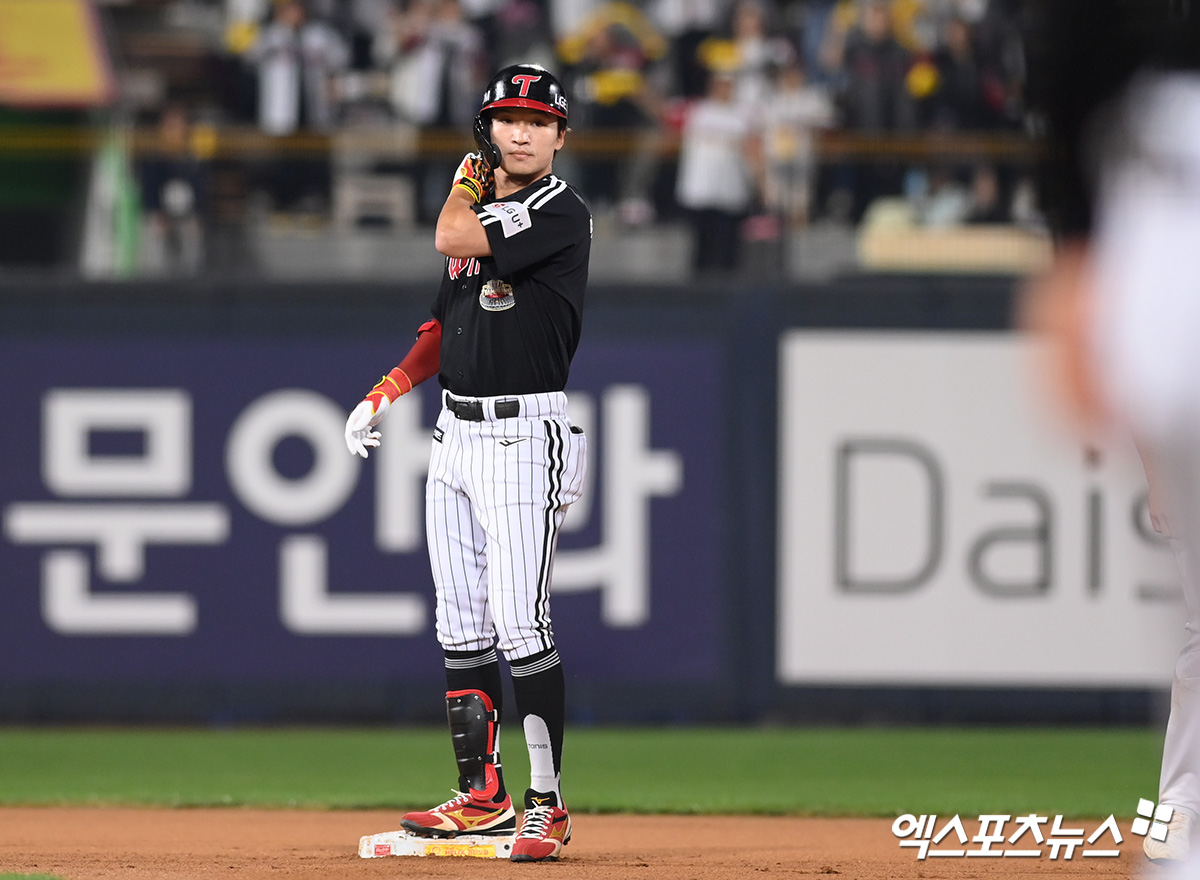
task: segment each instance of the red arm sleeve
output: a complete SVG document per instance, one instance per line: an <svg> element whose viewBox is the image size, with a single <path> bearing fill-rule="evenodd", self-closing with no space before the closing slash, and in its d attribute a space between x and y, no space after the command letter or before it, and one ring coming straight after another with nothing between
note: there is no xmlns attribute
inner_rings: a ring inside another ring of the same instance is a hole
<svg viewBox="0 0 1200 880"><path fill-rule="evenodd" d="M373 396L386 396L390 402L394 402L398 397L412 390L415 386L438 373L440 366L440 347L442 328L439 321L432 320L420 326L416 341L401 363L382 378L367 396L368 400Z"/></svg>
<svg viewBox="0 0 1200 880"><path fill-rule="evenodd" d="M432 320L420 326L416 341L408 354L395 369L401 371L409 381L409 390L415 386L437 374L440 368L440 347L442 332L440 321Z"/></svg>

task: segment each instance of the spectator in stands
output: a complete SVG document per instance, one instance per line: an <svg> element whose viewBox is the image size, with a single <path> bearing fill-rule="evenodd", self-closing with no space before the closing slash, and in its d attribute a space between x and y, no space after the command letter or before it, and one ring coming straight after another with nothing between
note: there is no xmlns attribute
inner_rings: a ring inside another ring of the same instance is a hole
<svg viewBox="0 0 1200 880"><path fill-rule="evenodd" d="M259 124L263 131L272 135L288 135L300 129L324 131L333 126L335 105L330 75L345 68L349 60L348 49L336 31L322 20L309 20L305 4L299 0L279 0L275 6L272 21L264 28L246 54L246 59L257 67L259 75Z"/></svg>
<svg viewBox="0 0 1200 880"><path fill-rule="evenodd" d="M698 50L702 43L718 31L728 0L649 0L647 11L658 30L668 41L668 66L670 74L667 92L670 96L686 99L702 97L705 93L708 77L708 71L702 61Z"/></svg>
<svg viewBox="0 0 1200 880"><path fill-rule="evenodd" d="M327 19L339 32L348 48L349 67L355 71L368 72L375 69L374 47L377 35L385 31L393 0L340 0L334 7L332 15Z"/></svg>
<svg viewBox="0 0 1200 880"><path fill-rule="evenodd" d="M1021 12L1021 0L991 0L979 22L972 24L980 57L988 69L998 78L1004 109L1005 124L1009 129L1023 130L1026 120L1026 77L1027 73L1026 40L1026 29Z"/></svg>
<svg viewBox="0 0 1200 880"><path fill-rule="evenodd" d="M840 69L827 67L825 59L831 29L837 27L843 29L849 25L835 23L840 18L838 0L807 0L801 4L802 14L800 18L797 39L804 68L810 81L830 89L839 85L837 78L841 73Z"/></svg>
<svg viewBox="0 0 1200 880"><path fill-rule="evenodd" d="M143 271L153 274L192 275L199 273L204 265L210 189L208 167L193 147L191 126L186 109L182 105L172 103L165 107L160 116L156 142L137 164L136 168L143 218L140 256Z"/></svg>
<svg viewBox="0 0 1200 880"><path fill-rule="evenodd" d="M224 40L226 48L233 54L241 56L252 46L257 37L260 25L271 18L271 0L225 0L225 29Z"/></svg>
<svg viewBox="0 0 1200 880"><path fill-rule="evenodd" d="M965 224L973 206L971 192L952 163L938 162L924 175L923 192L919 192L916 202L916 219L921 225L931 228L947 228Z"/></svg>
<svg viewBox="0 0 1200 880"><path fill-rule="evenodd" d="M715 36L703 42L697 51L706 69L722 68L731 71L735 78L735 101L760 116L765 114L776 71L794 58L796 51L794 44L776 30L769 14L773 9L759 0L739 0L733 7L726 36Z"/></svg>
<svg viewBox="0 0 1200 880"><path fill-rule="evenodd" d="M1020 84L1008 82L1001 66L1002 56L984 50L974 24L958 14L948 14L941 19L941 41L929 58L914 65L909 78L910 90L919 97L923 129L936 132L982 132L997 131L1012 125L1019 102ZM956 185L969 195L969 210L964 222L1002 222L1009 216L1004 204L1017 179L1017 168L988 165L964 165L953 171Z"/></svg>
<svg viewBox="0 0 1200 880"><path fill-rule="evenodd" d="M936 163L929 171L912 177L913 192L908 193L915 218L922 226L942 228L972 224L1003 224L1011 221L1011 212L1004 200L996 167L990 163L982 162L965 169L952 162Z"/></svg>
<svg viewBox="0 0 1200 880"><path fill-rule="evenodd" d="M697 273L735 271L739 265L741 237L739 225L753 206L757 194L754 185L761 163L761 149L750 113L734 100L735 77L728 71L715 71L711 74L708 95L689 108L683 127L676 193L678 203L690 212L693 234L692 266Z"/></svg>
<svg viewBox="0 0 1200 880"><path fill-rule="evenodd" d="M1004 202L996 168L990 164L982 163L976 167L972 175L970 191L971 195L969 211L965 221L970 224L1003 224L1011 221L1011 214Z"/></svg>
<svg viewBox="0 0 1200 880"><path fill-rule="evenodd" d="M842 71L844 84L841 99L844 125L850 130L864 132L909 131L915 127L915 106L906 86L906 77L913 60L911 54L893 36L888 4L882 0L869 0L863 6L860 21L845 32L836 27L831 29L824 51L824 62L829 68Z"/></svg>
<svg viewBox="0 0 1200 880"><path fill-rule="evenodd" d="M288 136L300 130L328 131L335 123L335 108L333 74L345 68L350 60L348 48L334 29L322 20L309 19L306 5L300 0L277 0L271 22L262 30L244 57L258 69L258 117L260 128L270 136ZM268 185L276 210L319 214L329 204L331 184L329 155L312 156L281 155L275 158L268 173Z"/></svg>
<svg viewBox="0 0 1200 880"><path fill-rule="evenodd" d="M906 80L914 58L894 37L888 4L882 0L865 0L858 22L848 27L837 15L832 22L822 52L822 63L841 85L838 103L843 127L852 132L873 135L891 132L910 132L916 127L916 106ZM860 162L843 168L839 185L851 192L850 220L859 221L871 201L880 196L898 194L902 189L903 169L897 166Z"/></svg>
<svg viewBox="0 0 1200 880"><path fill-rule="evenodd" d="M793 57L776 74L772 88L766 99L769 111L762 116L765 170L763 196L764 206L791 225L805 225L810 218L813 184L816 167L815 146L816 132L834 125L835 115L831 99L824 88L808 83L804 68L798 57Z"/></svg>
<svg viewBox="0 0 1200 880"><path fill-rule="evenodd" d="M657 65L666 56L667 44L648 17L632 4L619 0L599 5L577 31L559 43L560 56L569 66L567 88L575 102L572 108L573 119L579 119L594 141L606 135L614 150L608 155L591 157L582 170L581 187L592 203L593 212L603 214L607 206L617 206L626 222L635 224L646 221L650 203L648 191L656 168L657 138L662 111L665 70ZM615 149L623 145L627 148L625 160Z"/></svg>
<svg viewBox="0 0 1200 880"><path fill-rule="evenodd" d="M997 128L1005 122L1006 94L1000 76L979 56L971 26L962 18L952 15L942 24L942 38L932 57L934 79L928 96L925 100L925 126L934 130L977 131Z"/></svg>
<svg viewBox="0 0 1200 880"><path fill-rule="evenodd" d="M941 11L939 0L889 0L889 11L893 34L898 42L906 49L915 54L932 51L937 42L939 16Z"/></svg>
<svg viewBox="0 0 1200 880"><path fill-rule="evenodd" d="M467 130L478 110L480 95L485 88L489 69L482 34L478 27L465 19L459 0L413 0L408 7L394 15L391 66L393 107L398 117L421 126L451 130L460 135ZM417 170L418 198L418 219L430 222L437 217L444 202L447 183L452 177L459 157L434 157L424 159Z"/></svg>
<svg viewBox="0 0 1200 880"><path fill-rule="evenodd" d="M773 72L783 59L782 53L791 52L785 41L773 38L769 31L767 9L760 0L739 0L734 8L731 27L736 56L735 100L744 105L755 108L756 113L762 113L772 86Z"/></svg>
<svg viewBox="0 0 1200 880"><path fill-rule="evenodd" d="M414 0L394 20L391 58L393 106L400 117L419 125L443 128L461 128L469 124L478 109L478 97L486 84L486 56L482 35L478 27L466 20L459 0Z"/></svg>

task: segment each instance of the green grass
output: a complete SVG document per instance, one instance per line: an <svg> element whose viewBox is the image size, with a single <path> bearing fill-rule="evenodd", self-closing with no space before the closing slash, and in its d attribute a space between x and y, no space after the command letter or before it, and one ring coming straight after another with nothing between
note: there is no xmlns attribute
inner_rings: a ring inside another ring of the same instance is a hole
<svg viewBox="0 0 1200 880"><path fill-rule="evenodd" d="M62 878L49 875L39 874L22 874L0 873L0 880L62 880Z"/></svg>
<svg viewBox="0 0 1200 880"><path fill-rule="evenodd" d="M978 728L657 728L570 728L564 758L564 790L573 810L690 813L767 813L894 816L903 813L1037 812L1083 817L1132 814L1139 797L1155 798L1162 732L1150 729ZM291 806L309 808L401 808L430 805L446 799L455 780L450 742L445 730L424 728L175 730L150 729L0 728L0 804L98 804ZM529 763L519 732L509 729L503 739L506 777L512 790L524 789Z"/></svg>

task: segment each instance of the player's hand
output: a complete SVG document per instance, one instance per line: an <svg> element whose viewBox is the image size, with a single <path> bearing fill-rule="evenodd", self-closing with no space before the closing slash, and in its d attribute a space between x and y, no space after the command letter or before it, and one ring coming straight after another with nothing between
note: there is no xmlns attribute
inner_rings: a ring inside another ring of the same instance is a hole
<svg viewBox="0 0 1200 880"><path fill-rule="evenodd" d="M368 456L368 447L377 447L379 443L380 433L372 430L384 417L391 403L404 394L412 390L413 385L410 378L401 367L397 366L380 380L350 414L345 427L345 440L350 453L360 455L365 458Z"/></svg>
<svg viewBox="0 0 1200 880"><path fill-rule="evenodd" d="M471 197L475 204L479 204L494 191L495 183L494 171L480 153L470 152L464 157L455 175L454 186L463 188Z"/></svg>
<svg viewBox="0 0 1200 880"><path fill-rule="evenodd" d="M345 428L345 440L350 453L368 458L368 448L379 446L381 433L372 429L382 420L390 404L388 397L374 394L359 403L348 417Z"/></svg>

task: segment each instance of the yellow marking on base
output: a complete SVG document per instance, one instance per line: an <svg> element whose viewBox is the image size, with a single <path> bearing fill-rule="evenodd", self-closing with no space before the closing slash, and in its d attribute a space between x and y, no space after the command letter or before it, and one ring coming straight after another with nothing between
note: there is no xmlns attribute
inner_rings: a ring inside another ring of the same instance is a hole
<svg viewBox="0 0 1200 880"><path fill-rule="evenodd" d="M431 843L426 845L425 850L426 856L441 856L483 858L496 858L496 849L494 844L482 845L446 843Z"/></svg>

